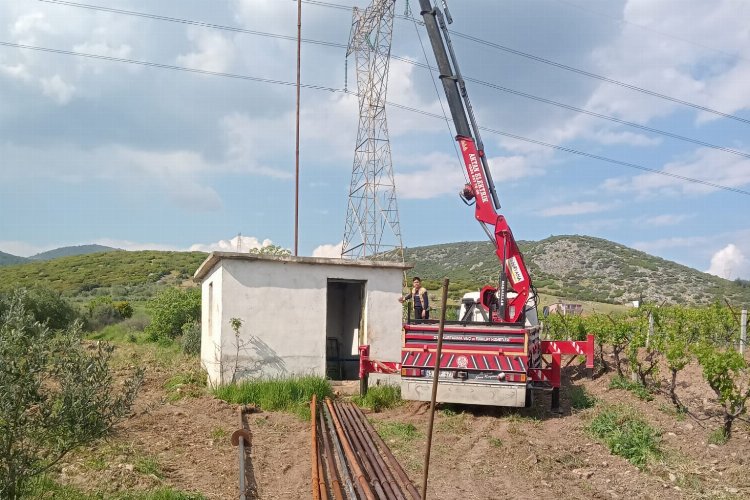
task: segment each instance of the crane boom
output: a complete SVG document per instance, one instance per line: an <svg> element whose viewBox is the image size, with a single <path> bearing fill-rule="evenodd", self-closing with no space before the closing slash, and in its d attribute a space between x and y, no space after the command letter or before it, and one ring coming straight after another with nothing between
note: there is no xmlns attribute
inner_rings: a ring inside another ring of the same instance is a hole
<svg viewBox="0 0 750 500"><path fill-rule="evenodd" d="M531 288L530 278L522 256L505 217L496 211L501 208L499 201L464 82L461 76L442 12L437 7L433 7L430 0L420 0L421 12L436 60L442 83L455 128L469 182L462 192L462 197L466 202L474 200L476 218L494 242L501 265L498 289L486 286L481 293L481 303L492 311L492 321L513 323L522 321Z"/></svg>

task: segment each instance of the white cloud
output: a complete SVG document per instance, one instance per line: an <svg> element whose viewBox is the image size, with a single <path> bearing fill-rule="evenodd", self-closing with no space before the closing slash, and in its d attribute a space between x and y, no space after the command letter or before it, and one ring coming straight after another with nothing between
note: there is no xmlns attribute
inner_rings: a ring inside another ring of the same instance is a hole
<svg viewBox="0 0 750 500"><path fill-rule="evenodd" d="M343 245L343 241L335 244L324 244L319 246L314 249L312 253L312 257L331 258L340 258L342 250Z"/></svg>
<svg viewBox="0 0 750 500"><path fill-rule="evenodd" d="M86 243L78 243L78 245L87 244L91 243L106 246L113 248L130 251L152 250L165 251L183 251L184 249L176 246L160 243L145 243L135 242L128 240L124 240L108 238L100 238Z"/></svg>
<svg viewBox="0 0 750 500"><path fill-rule="evenodd" d="M129 57L132 51L132 47L127 44L121 44L116 47L110 46L108 43L88 41L81 44L78 44L73 47L73 51L90 54L121 58L125 58Z"/></svg>
<svg viewBox="0 0 750 500"><path fill-rule="evenodd" d="M688 218L688 216L684 214L662 214L662 215L651 217L644 220L645 224L653 226L669 226L678 224Z"/></svg>
<svg viewBox="0 0 750 500"><path fill-rule="evenodd" d="M71 99L75 91L75 86L67 83L57 74L50 78L41 78L40 81L44 95L51 97L61 105L67 104Z"/></svg>
<svg viewBox="0 0 750 500"><path fill-rule="evenodd" d="M14 22L10 31L13 36L23 44L32 44L36 43L38 34L52 33L52 25L47 20L45 14L37 11L21 15Z"/></svg>
<svg viewBox="0 0 750 500"><path fill-rule="evenodd" d="M221 240L217 242L207 244L197 243L190 246L189 250L194 251L213 252L211 251L232 252L248 252L252 249L257 249L267 247L273 245L273 242L269 239L260 240L256 237L242 236L238 235L231 239L227 240Z"/></svg>
<svg viewBox="0 0 750 500"><path fill-rule="evenodd" d="M661 171L669 175L653 173L637 175L630 178L609 178L601 185L604 189L615 192L634 192L641 196L646 196L658 194L664 195L687 194L704 194L717 191L719 188L699 183L686 181L685 178L697 179L719 185L738 188L750 184L750 160L714 149L700 148L685 159L667 163Z"/></svg>
<svg viewBox="0 0 750 500"><path fill-rule="evenodd" d="M664 238L651 241L638 241L632 244L633 248L650 253L657 253L666 249L683 248L694 248L706 243L709 239L706 237L676 237Z"/></svg>
<svg viewBox="0 0 750 500"><path fill-rule="evenodd" d="M611 205L602 204L597 202L574 202L568 204L560 205L548 208L542 211L541 215L546 217L559 216L579 215L603 212L612 209Z"/></svg>
<svg viewBox="0 0 750 500"><path fill-rule="evenodd" d="M435 163L421 170L408 173L397 173L394 175L398 199L428 199L449 194L457 194L466 182L455 159L451 162L447 155L433 155L436 159L440 156L440 163Z"/></svg>
<svg viewBox="0 0 750 500"><path fill-rule="evenodd" d="M13 78L26 82L33 80L25 64L19 63L12 65L6 65L0 64L0 72L1 72Z"/></svg>
<svg viewBox="0 0 750 500"><path fill-rule="evenodd" d="M56 248L56 246L42 246L20 241L0 241L0 251L22 257L27 257L49 250Z"/></svg>
<svg viewBox="0 0 750 500"><path fill-rule="evenodd" d="M219 72L226 72L230 67L235 57L235 47L231 40L217 32L198 29L188 28L188 37L191 41L196 46L196 50L187 54L178 56L175 62L179 65L206 71Z"/></svg>
<svg viewBox="0 0 750 500"><path fill-rule="evenodd" d="M395 181L397 188L398 199L429 199L445 195L457 195L466 184L465 167L456 157L441 153L434 153L418 158L394 158ZM530 166L533 160L528 157L517 155L504 157L498 156L487 159L496 185L503 181L510 181L541 174L543 170ZM417 168L407 172L402 171L411 166Z"/></svg>
<svg viewBox="0 0 750 500"><path fill-rule="evenodd" d="M727 279L734 279L741 275L746 275L750 266L750 262L735 244L730 244L718 251L712 256L710 266L706 272Z"/></svg>

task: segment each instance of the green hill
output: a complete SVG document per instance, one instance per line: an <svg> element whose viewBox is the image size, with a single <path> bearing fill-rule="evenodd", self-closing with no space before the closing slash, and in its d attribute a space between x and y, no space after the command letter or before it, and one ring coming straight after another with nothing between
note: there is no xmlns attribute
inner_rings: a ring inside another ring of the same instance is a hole
<svg viewBox="0 0 750 500"><path fill-rule="evenodd" d="M112 295L136 298L145 298L151 295L159 285L176 284L189 279L207 255L201 252L123 251L119 250L101 253L78 255L0 268L0 292L21 286L25 287L42 286L56 290L68 296L84 295L99 289L106 289Z"/></svg>
<svg viewBox="0 0 750 500"><path fill-rule="evenodd" d="M26 258L17 256L0 251L0 266L4 266L18 264L28 261Z"/></svg>
<svg viewBox="0 0 750 500"><path fill-rule="evenodd" d="M538 242L520 241L519 246L522 251L534 284L539 292L573 300L623 304L636 300L683 304L706 304L716 300L727 300L734 305L750 305L750 287L746 281L729 281L607 240L584 236L554 236ZM413 273L423 278L436 280L445 277L465 283L490 284L497 280L499 267L493 244L487 241L443 244L406 249L406 261L417 263Z"/></svg>
<svg viewBox="0 0 750 500"><path fill-rule="evenodd" d="M583 236L556 236L537 242L524 241L519 243L534 283L540 293L572 301L623 304L636 300L694 305L727 300L735 307L750 305L750 282L737 280L733 282L602 239ZM80 255L0 267L0 292L19 286L47 286L68 296L84 298L91 295L104 294L136 300L148 298L160 287L177 284L192 284L191 277L207 254L200 252L118 251ZM496 283L499 266L491 242L459 242L406 249L406 261L417 263L413 273L434 282L430 284L431 290L443 276L451 278L453 299L467 290L475 290L485 284Z"/></svg>
<svg viewBox="0 0 750 500"><path fill-rule="evenodd" d="M41 261L50 260L62 257L114 251L119 250L115 248L94 244L84 245L63 247L51 250L34 255L28 258L31 260Z"/></svg>

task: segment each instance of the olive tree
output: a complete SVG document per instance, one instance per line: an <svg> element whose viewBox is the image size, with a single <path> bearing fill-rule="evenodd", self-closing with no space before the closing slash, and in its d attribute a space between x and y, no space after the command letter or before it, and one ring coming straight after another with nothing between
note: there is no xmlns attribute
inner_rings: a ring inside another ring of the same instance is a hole
<svg viewBox="0 0 750 500"><path fill-rule="evenodd" d="M82 341L81 324L77 322L60 330L53 330L45 323L39 323L25 305L26 298L23 293L16 293L6 304L6 309L0 317L0 428L0 498L15 500L22 497L27 491L30 479L45 473L71 451L106 435L116 422L129 414L143 375L142 370L138 370L118 386L108 366L114 348L104 343L88 345Z"/></svg>

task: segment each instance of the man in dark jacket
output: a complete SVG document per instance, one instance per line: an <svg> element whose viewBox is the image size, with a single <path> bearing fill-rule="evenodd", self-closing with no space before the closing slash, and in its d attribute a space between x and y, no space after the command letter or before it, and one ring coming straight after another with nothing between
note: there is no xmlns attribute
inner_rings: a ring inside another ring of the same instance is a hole
<svg viewBox="0 0 750 500"><path fill-rule="evenodd" d="M413 277L413 286L411 292L405 296L399 297L398 301L402 303L406 300L413 299L413 302L415 314L415 319L419 320L422 319L429 319L429 302L427 290L421 286L421 279L418 277Z"/></svg>

